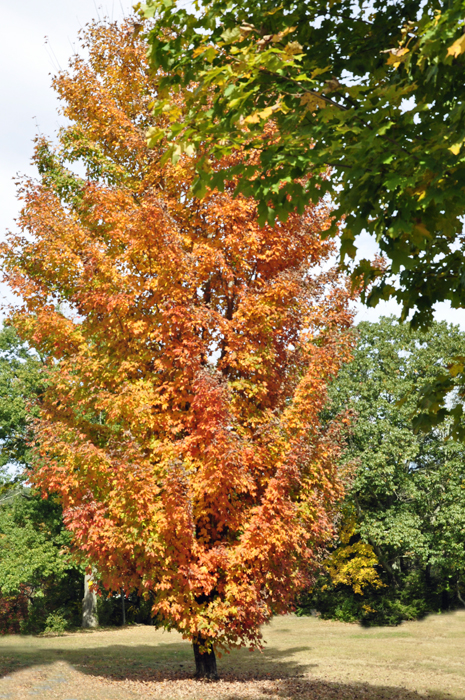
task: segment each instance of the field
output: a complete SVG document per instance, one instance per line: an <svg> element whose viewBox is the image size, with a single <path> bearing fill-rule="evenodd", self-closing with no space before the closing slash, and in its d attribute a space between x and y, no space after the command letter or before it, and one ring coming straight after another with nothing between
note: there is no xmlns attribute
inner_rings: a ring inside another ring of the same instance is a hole
<svg viewBox="0 0 465 700"><path fill-rule="evenodd" d="M191 677L194 667L191 646L176 634L141 626L115 630L84 632L57 637L0 636L0 699L16 700L26 698L68 700L129 700L158 698L164 700L190 698L197 700L290 700L405 700L465 698L465 610L451 614L432 616L420 622L405 623L399 627L366 629L353 625L292 616L277 619L265 630L266 648L262 654L239 650L219 659L220 682L193 681Z"/></svg>

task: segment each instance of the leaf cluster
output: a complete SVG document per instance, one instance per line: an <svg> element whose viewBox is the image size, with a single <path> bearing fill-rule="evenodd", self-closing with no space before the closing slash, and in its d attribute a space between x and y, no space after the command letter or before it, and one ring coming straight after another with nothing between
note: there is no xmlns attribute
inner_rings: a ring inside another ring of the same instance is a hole
<svg viewBox="0 0 465 700"><path fill-rule="evenodd" d="M345 220L340 249L356 284L364 285L364 299L370 306L393 295L402 306L403 319L411 313L414 327L430 324L434 302L449 300L454 308L464 305L462 233L465 166L464 155L465 121L462 77L465 46L463 39L464 0L388 2L376 0L369 5L357 0L319 0L309 3L302 0L229 2L225 0L204 0L192 11L171 0L150 0L139 11L156 22L147 34L151 66L164 71L163 90L155 103L155 116L161 111L169 117L169 123L148 138L151 145L164 135L168 138L167 155L189 146L200 154L194 191L201 195L207 185L220 187L234 174L238 191L256 198L261 222L281 220L328 192L335 203L334 223L328 234L336 233L335 222ZM388 264L382 270L376 262L364 259L351 265L362 230L374 235ZM214 160L239 148L260 156L255 161L215 169ZM177 113L165 89L188 89L185 111Z"/></svg>

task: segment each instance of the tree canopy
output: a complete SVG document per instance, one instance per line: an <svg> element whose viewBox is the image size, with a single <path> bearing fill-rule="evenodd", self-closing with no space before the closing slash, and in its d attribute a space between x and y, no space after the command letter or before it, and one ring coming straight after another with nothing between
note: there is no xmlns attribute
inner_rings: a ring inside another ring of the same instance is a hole
<svg viewBox="0 0 465 700"><path fill-rule="evenodd" d="M152 125L148 142L153 145L168 137L166 154L175 158L187 147L199 154L194 192L202 196L207 185L222 188L231 177L237 178L237 191L257 199L261 222L285 221L288 214L329 193L335 204L333 234L338 220L345 219L340 248L342 256L355 257L360 233L365 230L374 235L388 264L383 270L376 261L364 259L352 267L355 281L374 284L364 296L369 305L393 295L402 306L404 319L411 313L414 326L430 324L434 302L449 300L453 307L465 307L464 264L462 245L465 173L465 132L463 71L465 58L464 0L404 0L364 2L360 0L285 0L278 4L273 0L202 0L194 8L173 0L149 0L141 9L142 15L156 21L148 36L151 66L164 72L153 113L167 115L170 124ZM216 160L237 150L260 157L215 167ZM171 97L172 90L189 88L183 110Z"/></svg>
<svg viewBox="0 0 465 700"><path fill-rule="evenodd" d="M160 77L149 74L144 44L127 24L92 23L81 36L89 60L78 57L53 81L70 124L59 132L57 147L39 137L34 158L40 178L24 180L21 191L24 206L18 223L22 230L1 247L6 279L24 302L13 318L18 333L48 358L47 386L42 399L37 434L35 484L59 495L75 544L91 559L109 590L135 589L154 598L153 613L192 640L201 657L210 646L260 645L260 625L273 614L288 611L297 590L308 584L321 549L333 532L333 505L343 490L337 468L344 415L323 425L319 419L329 383L351 352L350 290L340 268L330 266L335 246L320 235L330 226L329 211L322 201L274 226L259 226L254 199L233 196L234 181L221 192L209 190L201 201L189 193L195 173L193 157L185 152L176 164L163 160L163 147L147 149L145 134L152 121L148 106L158 92ZM218 166L238 163L243 154L235 152ZM84 178L72 172L77 160L85 170ZM171 97L183 108L183 95Z"/></svg>
<svg viewBox="0 0 465 700"><path fill-rule="evenodd" d="M353 481L345 496L340 541L327 563L334 584L323 590L328 581L320 582L310 606L321 608L324 614L348 620L359 619L369 624L392 623L462 604L465 597L465 550L462 542L465 525L465 449L462 443L448 438L447 424L417 434L412 430L411 417L416 405L417 393L434 378L436 366L448 363L454 355L465 353L465 334L456 327L443 322L433 324L428 333L415 332L391 318L383 318L377 323L361 323L357 328L359 339L352 361L343 367L331 390L332 412L337 413L341 407L349 405L356 415L343 459L355 465ZM362 546L372 548L371 567L369 558L370 550L358 551ZM369 570L379 577L370 579Z"/></svg>

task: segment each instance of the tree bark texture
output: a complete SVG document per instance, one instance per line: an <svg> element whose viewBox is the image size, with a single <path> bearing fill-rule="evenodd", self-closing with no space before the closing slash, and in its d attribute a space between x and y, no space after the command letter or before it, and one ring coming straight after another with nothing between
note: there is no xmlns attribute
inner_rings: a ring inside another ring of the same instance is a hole
<svg viewBox="0 0 465 700"><path fill-rule="evenodd" d="M84 578L84 597L82 603L82 628L94 628L98 627L97 604L97 596L95 591L89 589L89 582L93 580L93 576L86 574Z"/></svg>
<svg viewBox="0 0 465 700"><path fill-rule="evenodd" d="M194 655L195 659L196 669L195 678L205 678L213 680L218 679L218 675L216 661L216 657L212 647L207 651L201 652L200 648L205 642L201 637L197 637L193 642Z"/></svg>

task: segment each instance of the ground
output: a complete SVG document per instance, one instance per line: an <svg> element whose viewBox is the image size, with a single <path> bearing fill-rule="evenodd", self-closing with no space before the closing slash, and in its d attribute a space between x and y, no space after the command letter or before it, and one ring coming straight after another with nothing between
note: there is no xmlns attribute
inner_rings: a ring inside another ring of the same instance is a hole
<svg viewBox="0 0 465 700"><path fill-rule="evenodd" d="M32 637L10 636L0 637L0 699L36 698L42 700L183 700L407 700L465 698L465 610L451 614L431 616L420 622L407 622L398 627L365 629L355 625L289 616L275 619L263 632L267 643L263 654L241 650L222 657L218 663L221 680L217 683L192 680L194 664L191 646L178 635L143 626L115 630L85 631L60 637Z"/></svg>

